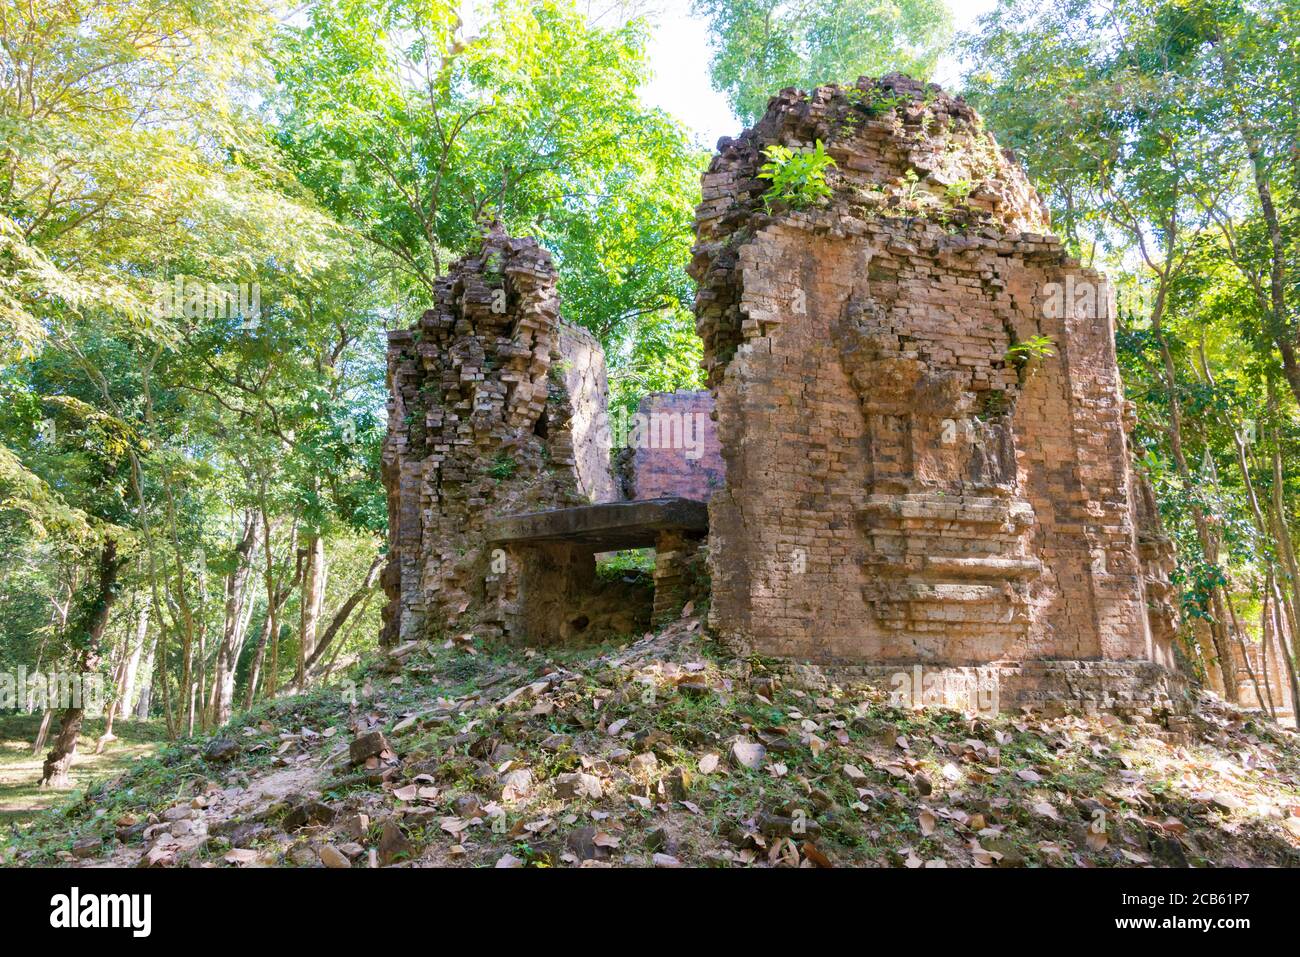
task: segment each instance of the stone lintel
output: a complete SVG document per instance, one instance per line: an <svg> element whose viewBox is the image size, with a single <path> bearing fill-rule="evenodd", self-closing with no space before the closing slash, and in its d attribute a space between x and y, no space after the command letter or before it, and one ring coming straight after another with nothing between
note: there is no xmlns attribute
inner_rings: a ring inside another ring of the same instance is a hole
<svg viewBox="0 0 1300 957"><path fill-rule="evenodd" d="M597 504L506 516L489 524L488 539L494 544L520 544L550 542L564 542L592 546L598 551L655 546L660 532L677 531L690 535L703 536L708 530L708 509L705 503L678 497Z"/></svg>

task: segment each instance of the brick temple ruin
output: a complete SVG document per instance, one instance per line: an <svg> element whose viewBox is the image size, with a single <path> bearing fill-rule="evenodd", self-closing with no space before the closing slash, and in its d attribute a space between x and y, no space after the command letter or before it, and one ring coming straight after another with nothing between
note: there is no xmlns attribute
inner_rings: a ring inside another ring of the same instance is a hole
<svg viewBox="0 0 1300 957"><path fill-rule="evenodd" d="M734 140L724 138L705 176L692 264L708 391L646 397L637 418L682 431L613 455L603 355L593 337L561 320L551 259L536 243L493 233L439 283L436 303L413 329L389 334L390 408L383 472L391 509L384 642L471 634L542 643L633 635L707 597L709 628L730 650L788 661L792 667L885 685L919 668L940 677L946 700L995 683L1001 708L1059 702L1124 709L1162 703L1175 687L1171 545L1161 532L1150 491L1130 465L1129 424L1114 354L1114 304L1103 276L1066 255L1031 184L966 104L934 87L896 76L775 96L761 122ZM826 175L832 197L803 209L765 205L764 148L820 143L836 162ZM596 574L597 555L617 549L655 547L654 592Z"/></svg>

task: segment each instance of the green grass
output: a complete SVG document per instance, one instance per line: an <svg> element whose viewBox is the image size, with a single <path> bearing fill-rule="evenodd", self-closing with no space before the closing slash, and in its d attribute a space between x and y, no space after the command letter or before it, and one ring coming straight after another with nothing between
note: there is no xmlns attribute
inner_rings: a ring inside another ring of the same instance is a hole
<svg viewBox="0 0 1300 957"><path fill-rule="evenodd" d="M167 739L162 721L116 721L113 729L118 739L107 746L105 753L97 755L93 753L96 741L103 731L104 719L87 720L79 737L77 754L71 770L72 786L66 789L38 788L44 759L49 749L48 743L36 757L31 754L31 746L40 728L41 714L0 714L0 825L10 825L30 820L37 812L53 805L72 792L82 790L93 781L119 773L132 765L138 758L153 754ZM52 723L49 739L53 739L57 730L57 716Z"/></svg>
<svg viewBox="0 0 1300 957"><path fill-rule="evenodd" d="M620 580L637 581L648 586L652 584L652 577L655 565L655 553L653 548L627 549L614 552L597 563L596 574L601 581L616 581Z"/></svg>

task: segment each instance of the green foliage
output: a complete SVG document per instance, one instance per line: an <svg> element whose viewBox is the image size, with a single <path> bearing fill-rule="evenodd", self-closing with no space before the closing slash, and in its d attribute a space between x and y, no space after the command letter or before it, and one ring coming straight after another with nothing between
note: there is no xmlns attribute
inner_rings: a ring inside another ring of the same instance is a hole
<svg viewBox="0 0 1300 957"><path fill-rule="evenodd" d="M519 464L505 452L498 452L486 470L487 474L498 481L504 481L514 476Z"/></svg>
<svg viewBox="0 0 1300 957"><path fill-rule="evenodd" d="M1049 358L1055 355L1056 343L1052 338L1044 335L1034 335L1014 343L1008 348L1004 357L1005 361L1019 364L1023 364L1031 360Z"/></svg>
<svg viewBox="0 0 1300 957"><path fill-rule="evenodd" d="M863 75L878 76L897 71L923 79L932 72L951 35L951 16L943 0L899 0L885 4L869 0L851 0L830 4L813 0L695 0L694 9L710 21L713 55L710 66L714 87L724 92L743 123L751 126L762 114L770 97L783 87L794 86L809 89L823 83L851 81Z"/></svg>
<svg viewBox="0 0 1300 957"><path fill-rule="evenodd" d="M650 393L703 388L702 343L695 331L694 313L680 307L670 311L659 312L642 317L639 322L636 337L612 356L610 376L611 389L610 412L615 415L620 409L626 415L633 414L641 398Z"/></svg>
<svg viewBox="0 0 1300 957"><path fill-rule="evenodd" d="M887 115L892 113L899 107L909 102L909 98L904 94L896 94L886 93L882 90L874 87L864 91L857 87L850 87L844 91L846 97L851 104L864 110L869 116L876 117Z"/></svg>
<svg viewBox="0 0 1300 957"><path fill-rule="evenodd" d="M946 196L951 202L956 203L964 202L975 188L975 184L968 179L960 179L948 185L945 191Z"/></svg>
<svg viewBox="0 0 1300 957"><path fill-rule="evenodd" d="M653 549L624 549L614 553L597 564L597 575L600 579L609 581L634 580L647 585L652 585L652 576L655 565L655 557Z"/></svg>
<svg viewBox="0 0 1300 957"><path fill-rule="evenodd" d="M817 140L813 149L792 149L779 144L770 145L763 151L767 161L760 167L758 178L769 180L771 184L763 197L765 207L770 210L777 203L796 209L807 208L830 196L831 190L825 179L827 170L836 165L834 159L826 153L822 140Z"/></svg>
<svg viewBox="0 0 1300 957"><path fill-rule="evenodd" d="M565 318L590 330L602 342L617 378L623 358L639 365L643 340L659 335L653 328L690 307L694 289L685 272L692 243L691 226L707 155L695 149L674 120L641 104L638 91L648 76L645 24L637 19L609 29L589 22L567 2L497 0L484 6L482 27L469 36L450 0L414 3L407 0L329 1L312 6L307 24L283 29L277 48L276 137L301 180L327 209L374 244L396 264L404 312L418 313L427 305L436 278L452 259L470 249L488 222L499 221L510 234L534 236L555 254Z"/></svg>

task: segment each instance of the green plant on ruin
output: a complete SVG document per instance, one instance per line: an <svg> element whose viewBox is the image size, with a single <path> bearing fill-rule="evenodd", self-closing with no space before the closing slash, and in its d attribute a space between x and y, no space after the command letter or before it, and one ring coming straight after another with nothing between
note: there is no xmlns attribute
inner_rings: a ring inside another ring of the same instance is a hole
<svg viewBox="0 0 1300 957"><path fill-rule="evenodd" d="M980 178L992 178L997 176L1000 169L1000 156L999 149L991 134L982 129L978 131L972 151L975 158L971 165L972 171L979 174Z"/></svg>
<svg viewBox="0 0 1300 957"><path fill-rule="evenodd" d="M862 90L855 87L844 91L844 96L850 107L847 113L840 121L841 125L850 130L857 130L869 119L895 115L898 108L907 104L909 100L908 96L896 94L887 94L877 89Z"/></svg>
<svg viewBox="0 0 1300 957"><path fill-rule="evenodd" d="M1014 366L1022 384L1028 380L1037 369L1038 360L1055 356L1056 343L1049 336L1035 335L1023 340L1013 341L1004 356L1004 361Z"/></svg>
<svg viewBox="0 0 1300 957"><path fill-rule="evenodd" d="M919 177L915 170L910 169L903 175L898 194L903 204L918 208L923 204L923 199L926 194L920 183Z"/></svg>
<svg viewBox="0 0 1300 957"><path fill-rule="evenodd" d="M830 196L832 191L825 181L826 171L837 164L826 152L822 140L817 140L813 149L792 149L776 143L763 151L768 161L759 169L758 178L769 180L771 185L764 195L764 206L769 211L779 202L795 209L807 208Z"/></svg>
<svg viewBox="0 0 1300 957"><path fill-rule="evenodd" d="M945 195L951 202L956 203L964 202L968 198L975 188L975 184L969 179L960 179L950 184L949 184L945 191Z"/></svg>
<svg viewBox="0 0 1300 957"><path fill-rule="evenodd" d="M983 394L982 404L979 414L980 418L987 420L1003 416L1010 408L1006 392L1001 390L989 390Z"/></svg>
<svg viewBox="0 0 1300 957"><path fill-rule="evenodd" d="M875 117L891 113L909 102L909 97L903 94L887 93L875 88L864 90L855 87L845 91L845 96L853 106L861 108L870 116Z"/></svg>
<svg viewBox="0 0 1300 957"><path fill-rule="evenodd" d="M1023 366L1032 360L1049 358L1055 355L1056 344L1052 338L1042 335L1035 335L1014 343L1008 348L1003 359L1018 366Z"/></svg>
<svg viewBox="0 0 1300 957"><path fill-rule="evenodd" d="M499 482L513 477L519 465L505 452L498 452L486 470L488 475Z"/></svg>

